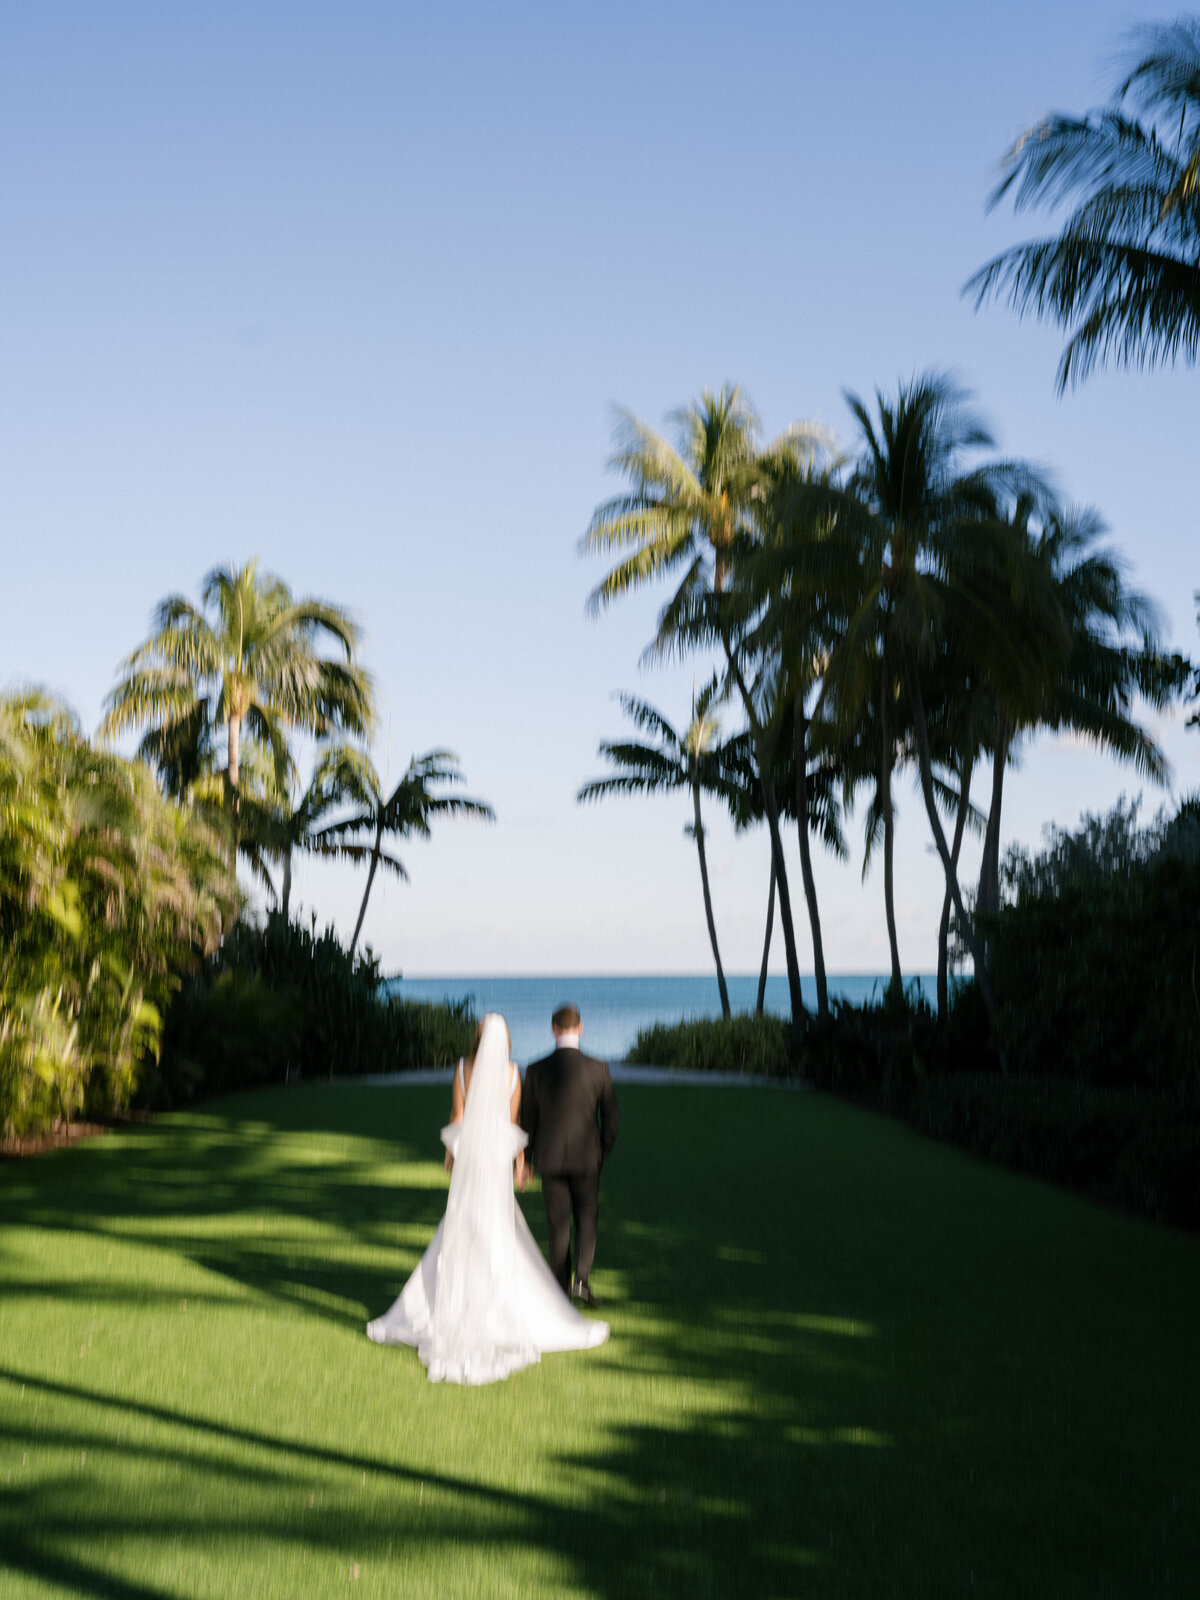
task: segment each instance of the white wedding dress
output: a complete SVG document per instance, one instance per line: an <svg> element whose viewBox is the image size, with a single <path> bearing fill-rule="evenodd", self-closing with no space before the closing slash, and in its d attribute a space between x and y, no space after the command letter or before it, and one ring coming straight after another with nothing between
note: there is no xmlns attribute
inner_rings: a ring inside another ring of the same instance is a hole
<svg viewBox="0 0 1200 1600"><path fill-rule="evenodd" d="M608 1324L581 1316L551 1273L517 1205L513 1190L512 1165L527 1136L510 1121L511 1075L507 1029L501 1016L486 1016L462 1120L443 1129L442 1138L454 1157L446 1211L426 1252L389 1311L367 1325L367 1336L377 1343L415 1345L430 1380L476 1385L500 1380L540 1359L541 1353L595 1348L609 1336Z"/></svg>

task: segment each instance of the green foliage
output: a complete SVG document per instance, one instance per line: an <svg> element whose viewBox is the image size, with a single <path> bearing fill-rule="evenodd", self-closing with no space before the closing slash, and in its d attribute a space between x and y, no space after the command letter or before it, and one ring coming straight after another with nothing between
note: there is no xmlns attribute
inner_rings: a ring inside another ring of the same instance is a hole
<svg viewBox="0 0 1200 1600"><path fill-rule="evenodd" d="M383 849L384 838L430 837L432 817L462 814L493 822L495 813L487 802L441 792L464 781L455 753L447 750L436 750L414 757L390 794L385 795L382 781L371 759L362 751L348 756L343 764L337 798L350 806L350 813L312 832L308 846L325 855L367 865L368 875L357 920L349 947L356 950L376 872L381 865L404 880L408 875L401 860Z"/></svg>
<svg viewBox="0 0 1200 1600"><path fill-rule="evenodd" d="M1200 1229L1200 1115L1181 1116L1177 1107L1161 1095L1128 1089L1114 1090L1060 1078L962 1074L930 1076L902 1096L893 1090L886 1101L922 1131L1019 1170L1082 1189L1114 1204L1184 1227Z"/></svg>
<svg viewBox="0 0 1200 1600"><path fill-rule="evenodd" d="M1122 365L1141 366L1195 361L1200 344L1200 205L1197 200L1200 165L1200 17L1182 15L1172 21L1148 24L1133 32L1126 74L1113 101L1080 117L1055 113L1024 132L1008 152L992 204L1010 194L1018 211L1034 206L1068 209L1059 234L1011 247L980 270L967 285L979 304L991 297L1006 298L1019 313L1030 312L1058 323L1070 334L1058 368L1058 388L1083 378L1110 357Z"/></svg>
<svg viewBox="0 0 1200 1600"><path fill-rule="evenodd" d="M719 722L711 707L719 686L716 676L693 702L693 716L682 735L651 705L627 694L621 696L622 709L638 728L651 734L653 742L601 741L600 750L616 774L584 784L576 796L581 803L615 795L687 790L691 793L693 822L686 830L697 846L705 910L724 1016L730 1016L730 1006L713 913L701 809L701 793L715 794L725 801L736 821L753 814L756 778L749 738L745 734L722 743L719 738Z"/></svg>
<svg viewBox="0 0 1200 1600"><path fill-rule="evenodd" d="M159 1106L190 1101L195 1095L285 1080L299 1054L305 1009L299 992L291 987L273 988L257 973L228 967L186 984L175 1000L167 1019L166 1039L162 1058L143 1079L141 1099L145 1105Z"/></svg>
<svg viewBox="0 0 1200 1600"><path fill-rule="evenodd" d="M162 798L148 768L93 749L65 708L37 693L0 700L0 1131L6 1134L36 1132L79 1112L106 1116L127 1106L142 1070L158 1051L162 1016L180 980L215 944L239 897L220 838L188 808Z"/></svg>
<svg viewBox="0 0 1200 1600"><path fill-rule="evenodd" d="M295 599L286 584L251 561L239 568L216 567L205 577L200 608L181 595L168 596L155 611L155 631L123 662L122 677L109 696L101 732L105 737L132 728L145 729L138 754L154 766L166 791L219 807L226 800L235 841L242 835L241 798L262 800L262 793L243 795L243 760L249 777L267 777L266 795L286 791L294 769L287 736L298 729L325 738L337 731L367 733L373 718L371 677L353 660L359 631L344 610L318 599ZM227 760L224 773L216 765L223 734ZM247 839L252 863L259 857L252 834ZM332 657L320 651L325 641L335 648Z"/></svg>
<svg viewBox="0 0 1200 1600"><path fill-rule="evenodd" d="M1099 1084L1155 1087L1187 1104L1200 1104L1200 801L1191 799L1170 820L1160 817L1146 829L1137 828L1137 807L1120 804L1107 817L1088 817L1075 833L1052 829L1046 848L1035 857L1017 849L1006 862L1007 901L991 928L999 1006L996 1035L1014 1071L1058 1075Z"/></svg>
<svg viewBox="0 0 1200 1600"><path fill-rule="evenodd" d="M628 1061L696 1071L793 1077L873 1105L931 1135L1018 1170L1081 1189L1109 1203L1183 1227L1200 1228L1200 1101L1186 1103L1154 1086L1105 1087L1076 1077L1002 1073L990 1041L987 1015L976 985L967 981L954 987L948 1019L940 1021L914 983L907 992L889 985L877 999L856 1004L833 1000L827 1022L810 1017L797 1037L780 1018L742 1014L727 1020L701 1019L642 1030ZM1188 829L1160 824L1157 837L1177 838ZM1117 827L1096 832L1111 839Z"/></svg>
<svg viewBox="0 0 1200 1600"><path fill-rule="evenodd" d="M764 446L759 420L741 388L725 386L716 395L706 389L695 403L675 413L678 449L629 412L621 410L610 466L626 477L626 490L596 508L583 541L583 549L592 553L622 551L618 564L593 591L588 604L594 611L654 578L682 572L682 581L660 617L658 644L667 642L690 596L708 588L722 593L735 544L749 533L764 485L785 462L803 471L825 454L827 442L822 431L808 424L795 424Z"/></svg>
<svg viewBox="0 0 1200 1600"><path fill-rule="evenodd" d="M682 1020L676 1025L658 1024L640 1031L627 1059L630 1063L652 1065L678 1070L753 1075L784 1079L790 1075L787 1022L773 1015L738 1014L727 1018Z"/></svg>
<svg viewBox="0 0 1200 1600"><path fill-rule="evenodd" d="M800 1063L804 1077L817 1086L851 1094L869 1093L896 1082L909 1082L924 1077L938 1058L941 1032L928 1002L914 982L907 991L893 983L886 986L880 999L856 1003L835 999L831 1004L828 1022L813 1021L804 1032Z"/></svg>
<svg viewBox="0 0 1200 1600"><path fill-rule="evenodd" d="M241 921L177 998L168 1016L161 1062L144 1084L143 1103L154 1107L183 1103L202 1093L302 1077L358 1075L446 1065L469 1050L476 1022L469 1001L440 1006L390 1000L382 991L377 960L369 954L357 956L348 951L329 928L319 934L272 911L261 927Z"/></svg>
<svg viewBox="0 0 1200 1600"><path fill-rule="evenodd" d="M470 1053L478 1021L471 1000L434 1002L407 1000L392 995L387 1002L393 1028L403 1041L402 1056L407 1066L436 1068L449 1066Z"/></svg>

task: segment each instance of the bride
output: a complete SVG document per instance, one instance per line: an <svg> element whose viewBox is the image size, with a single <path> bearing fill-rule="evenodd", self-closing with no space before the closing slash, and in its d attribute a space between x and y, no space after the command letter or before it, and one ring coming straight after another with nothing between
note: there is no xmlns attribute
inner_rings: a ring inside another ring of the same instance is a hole
<svg viewBox="0 0 1200 1600"><path fill-rule="evenodd" d="M522 1085L511 1060L507 1025L499 1014L487 1014L480 1025L470 1063L459 1062L455 1073L451 1123L441 1131L451 1175L446 1211L429 1246L392 1308L367 1325L367 1336L377 1343L415 1345L430 1380L477 1385L499 1380L539 1360L543 1352L593 1348L608 1338L608 1324L580 1316L552 1275L516 1203L513 1191L513 1159L522 1175L525 1133L516 1125Z"/></svg>

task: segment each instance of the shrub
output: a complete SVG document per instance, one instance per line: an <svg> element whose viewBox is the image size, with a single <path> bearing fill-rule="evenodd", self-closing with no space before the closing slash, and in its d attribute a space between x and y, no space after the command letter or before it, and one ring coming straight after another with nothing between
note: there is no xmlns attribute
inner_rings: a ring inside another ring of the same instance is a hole
<svg viewBox="0 0 1200 1600"><path fill-rule="evenodd" d="M639 1032L627 1059L631 1064L654 1065L676 1070L731 1073L781 1078L789 1076L788 1024L777 1016L742 1013L729 1018L682 1020L676 1025L657 1024Z"/></svg>
<svg viewBox="0 0 1200 1600"><path fill-rule="evenodd" d="M377 961L370 955L351 955L328 928L321 935L272 911L262 926L239 922L221 948L185 986L168 1013L161 1063L145 1085L142 1102L153 1107L188 1101L197 1094L249 1084L315 1076L364 1075L448 1064L469 1049L476 1024L470 1002L434 1005L388 999L381 987Z"/></svg>
<svg viewBox="0 0 1200 1600"><path fill-rule="evenodd" d="M235 969L214 972L210 981L187 984L170 1009L163 1058L144 1078L141 1098L145 1104L162 1105L191 1100L196 1094L283 1080L299 1057L304 1008L301 995L292 988L271 989L260 976Z"/></svg>
<svg viewBox="0 0 1200 1600"><path fill-rule="evenodd" d="M998 1006L997 1037L1010 1068L1019 1073L1070 1077L1100 1085L1156 1087L1200 1104L1200 999L1196 987L1200 956L1200 805L1193 799L1169 823L1160 818L1143 831L1136 828L1136 807L1120 805L1106 818L1086 818L1078 833L1051 832L1045 851L1033 858L1017 850L1006 861L1008 902L989 927Z"/></svg>
<svg viewBox="0 0 1200 1600"><path fill-rule="evenodd" d="M0 1134L37 1132L77 1114L108 1115L128 1105L142 1071L156 1057L164 1012L181 979L213 948L240 900L223 841L190 807L163 798L148 767L93 748L66 709L41 694L0 698Z"/></svg>
<svg viewBox="0 0 1200 1600"><path fill-rule="evenodd" d="M387 1001L399 1042L399 1054L407 1066L443 1067L451 1065L469 1053L473 1042L477 1021L471 1000L435 1002L404 1000L394 996Z"/></svg>
<svg viewBox="0 0 1200 1600"><path fill-rule="evenodd" d="M860 1004L834 1002L825 1025L808 1016L796 1034L782 1018L742 1016L726 1020L696 1020L642 1030L628 1059L632 1062L703 1071L744 1072L776 1077L797 1073L813 1084L869 1103L908 1122L920 1131L1010 1167L1082 1190L1096 1198L1180 1226L1200 1229L1200 1112L1186 1096L1151 1086L1113 1088L1059 1075L1002 1074L987 1042L987 1017L974 984L956 985L947 1022L941 1024L917 989Z"/></svg>
<svg viewBox="0 0 1200 1600"><path fill-rule="evenodd" d="M1125 1208L1185 1227L1200 1228L1200 1119L1158 1093L1130 1089L1112 1090L1060 1078L987 1075L932 1076L905 1092L884 1095L883 1106L902 1115L920 1131L954 1143L1007 1166L1080 1189Z"/></svg>

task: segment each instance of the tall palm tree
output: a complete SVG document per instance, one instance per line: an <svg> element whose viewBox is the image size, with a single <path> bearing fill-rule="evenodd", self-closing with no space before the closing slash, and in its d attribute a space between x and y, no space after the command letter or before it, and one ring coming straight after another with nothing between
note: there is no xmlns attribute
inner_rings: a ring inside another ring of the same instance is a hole
<svg viewBox="0 0 1200 1600"><path fill-rule="evenodd" d="M773 851L770 856L767 910L762 953L756 994L755 1015L764 1014L770 953L775 922L777 889ZM731 819L737 833L765 820L765 812L762 803L760 787L755 780L739 798L729 804Z"/></svg>
<svg viewBox="0 0 1200 1600"><path fill-rule="evenodd" d="M746 625L745 652L770 664L772 716L781 750L777 758L782 782L775 786L788 798L783 807L796 819L803 882L811 931L818 1017L828 1019L828 996L820 918L811 855L811 832L816 827L836 854L845 854L835 782L835 744L819 725L816 750L812 744L817 693L841 621L834 598L845 589L845 550L833 536L829 517L809 516L810 507L802 491L814 481L809 473L797 474L790 464L775 474L761 514L762 537L739 563L731 612Z"/></svg>
<svg viewBox="0 0 1200 1600"><path fill-rule="evenodd" d="M1097 543L1105 528L1097 513L1087 509L1071 512L1051 505L1038 520L1031 500L1022 498L1009 520L1023 563L1025 612L1031 611L1030 595L1038 595L1026 626L1027 640L1046 630L1048 598L1056 614L1057 647L1045 656L1025 695L993 695L992 786L976 906L980 914L991 917L998 910L1000 838L1004 776L1016 744L1024 734L1039 728L1081 734L1156 782L1164 782L1168 768L1159 746L1133 718L1134 702L1140 697L1160 706L1181 686L1180 663L1160 658L1156 644L1156 615L1149 600L1127 587L1118 559Z"/></svg>
<svg viewBox="0 0 1200 1600"><path fill-rule="evenodd" d="M359 631L344 610L318 599L295 600L286 584L251 561L239 568L215 567L203 581L200 608L179 594L167 598L157 607L154 632L123 662L121 678L109 696L99 734L105 738L135 726L147 729L140 753L157 766L168 789L177 788L202 770L207 752L215 752L218 730L224 729L226 757L224 783L236 846L239 829L239 802L243 738L249 739L270 759L282 788L292 767L287 735L293 729L324 737L335 731L365 734L373 720L370 676L353 660ZM320 644L328 639L337 649L337 656L321 654Z"/></svg>
<svg viewBox="0 0 1200 1600"><path fill-rule="evenodd" d="M1002 294L1019 313L1029 311L1057 322L1070 333L1056 375L1060 391L1112 356L1121 364L1141 366L1195 359L1200 345L1200 17L1183 15L1171 22L1144 25L1130 34L1130 65L1112 103L1081 116L1053 115L1026 131L1007 153L991 205L1011 193L1016 209L1066 203L1073 206L1059 234L1012 247L984 266L965 286L977 303Z"/></svg>
<svg viewBox="0 0 1200 1600"><path fill-rule="evenodd" d="M925 699L929 707L929 723L934 769L934 784L939 804L953 819L953 832L949 842L950 863L957 875L967 828L981 833L984 821L971 799L972 779L987 742L995 699L993 688L970 659L963 659L953 647L954 639L948 636L933 661L926 665ZM939 1019L945 1021L949 1010L949 968L951 917L955 906L948 876L938 925L936 994Z"/></svg>
<svg viewBox="0 0 1200 1600"><path fill-rule="evenodd" d="M707 607L707 598L724 596L739 548L757 538L756 512L770 485L772 473L785 461L806 468L825 447L824 432L811 424L795 424L768 444L762 444L759 420L740 388L726 385L716 394L704 390L698 402L673 414L679 437L678 449L628 412L621 412L616 449L608 464L628 479L627 490L598 507L581 544L585 553L623 551L620 561L593 591L588 604L593 613L635 587L662 576L680 574L674 594L661 609L654 651L665 652L714 637L727 658L732 682L742 700L758 752L759 774L783 922L793 1016L800 1017L803 1007L778 804L766 756L766 734L745 665L735 659L732 636L719 608ZM698 606L704 626L695 627Z"/></svg>
<svg viewBox="0 0 1200 1600"><path fill-rule="evenodd" d="M738 540L752 534L754 510L771 467L789 459L806 466L826 444L824 432L811 423L795 423L769 443L762 442L759 419L740 387L726 385L716 394L704 389L698 401L672 414L679 441L677 448L626 410L619 412L615 451L607 464L628 479L628 489L596 508L581 545L586 554L616 550L627 552L590 595L589 608L596 613L615 598L655 577L682 571L675 595L664 609L659 636L664 639L679 604L696 588L724 592Z"/></svg>
<svg viewBox="0 0 1200 1600"><path fill-rule="evenodd" d="M810 513L827 517L849 554L844 580L849 590L840 602L846 619L826 672L822 692L844 734L869 711L878 739L871 763L883 852L884 896L893 988L902 988L894 899L894 775L904 748L907 700L898 634L899 619L914 587L922 592L921 574L929 544L955 504L972 498L972 485L959 479L957 464L963 451L990 444L990 435L966 405L966 396L948 378L928 373L901 387L894 405L876 394L877 421L857 396L847 397L860 431L862 450L845 487L816 485L806 492ZM867 849L875 832L872 816Z"/></svg>
<svg viewBox="0 0 1200 1600"><path fill-rule="evenodd" d="M884 892L894 988L902 985L895 920L893 869L894 824L893 777L911 733L927 814L962 931L974 948L975 931L965 910L953 860L938 813L938 791L922 682L956 628L964 661L978 660L986 644L988 670L1016 671L1020 661L988 601L996 598L984 580L996 562L993 509L1000 496L1038 481L1028 469L1005 463L964 471L963 455L992 443L987 429L971 409L968 395L946 376L927 373L901 386L894 404L877 393L877 420L857 397L848 396L864 445L847 484L812 483L797 490L809 515L825 516L850 555L845 571L850 588L841 601L846 620L823 677L822 698L847 736L869 706L875 714L878 740L876 793L884 850ZM990 1007L986 973L979 979Z"/></svg>
<svg viewBox="0 0 1200 1600"><path fill-rule="evenodd" d="M439 749L411 759L402 777L389 793L370 758L363 752L349 749L339 763L336 778L343 798L352 808L350 814L310 833L311 847L321 853L368 865L367 880L350 947L352 953L358 944L376 872L381 866L406 881L407 873L402 861L383 848L386 837L430 836L432 817L463 814L494 822L494 811L486 802L438 790L465 782L453 752Z"/></svg>
<svg viewBox="0 0 1200 1600"><path fill-rule="evenodd" d="M687 789L692 797L693 820L685 831L696 841L707 926L714 958L723 1016L731 1016L727 985L720 956L709 882L700 796L705 792L717 795L735 810L755 780L744 735L722 744L719 740L719 724L713 710L718 687L715 678L693 702L692 718L682 736L654 707L630 695L621 695L621 708L637 727L650 733L656 742L602 741L598 751L618 770L615 776L593 780L582 786L576 800L587 803L614 794L653 793Z"/></svg>
<svg viewBox="0 0 1200 1600"><path fill-rule="evenodd" d="M328 856L337 852L318 836L318 825L350 796L357 780L362 754L355 746L339 741L320 751L307 786L295 801L292 788L281 793L271 784L261 786L266 791L248 804L243 796L243 849L253 847L257 861L269 857L280 869L280 883L277 891L272 880L269 885L284 919L289 917L295 852Z"/></svg>

